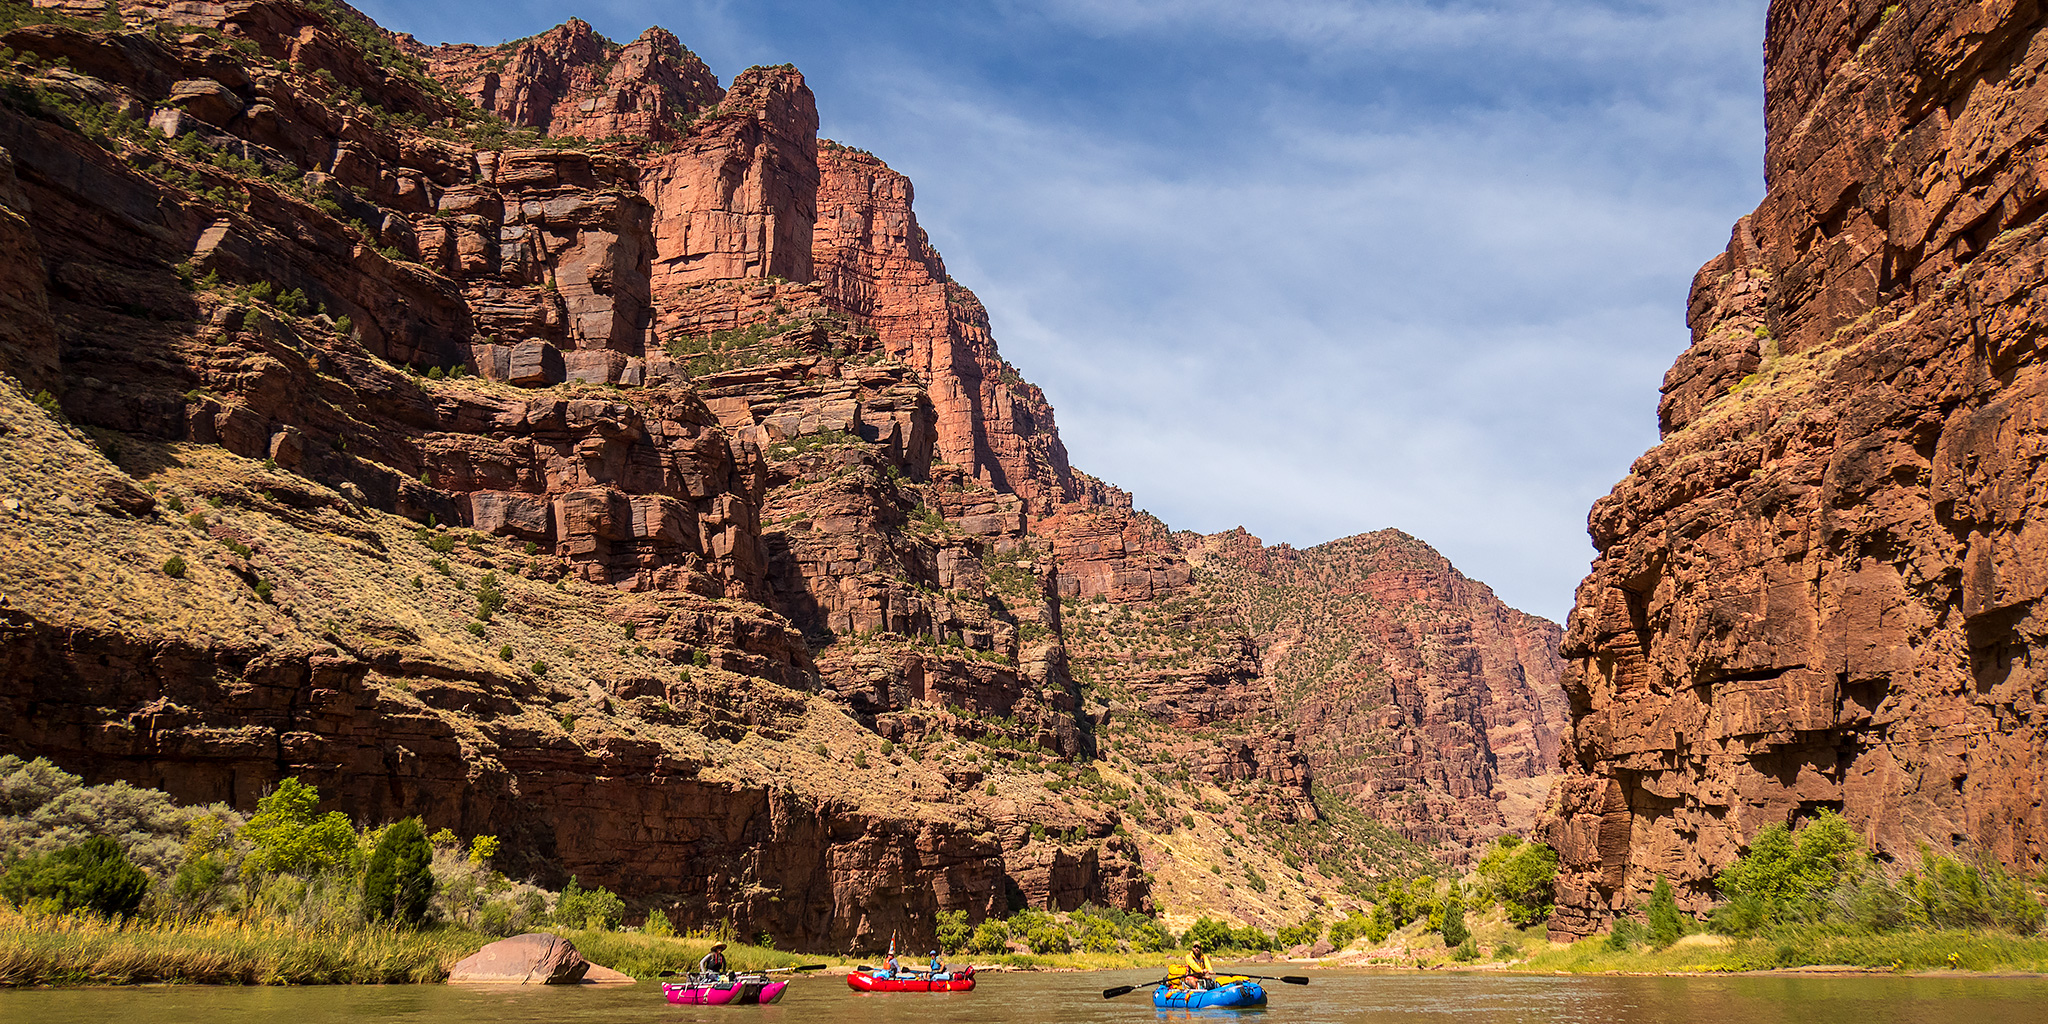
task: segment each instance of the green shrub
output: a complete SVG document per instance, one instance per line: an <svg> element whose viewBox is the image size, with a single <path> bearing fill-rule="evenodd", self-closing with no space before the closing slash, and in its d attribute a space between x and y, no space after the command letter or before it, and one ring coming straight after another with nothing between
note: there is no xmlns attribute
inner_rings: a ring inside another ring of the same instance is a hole
<svg viewBox="0 0 2048 1024"><path fill-rule="evenodd" d="M365 916L372 922L390 921L408 927L423 925L436 886L431 870L432 852L417 817L404 819L384 830L369 860L363 883Z"/></svg>
<svg viewBox="0 0 2048 1024"><path fill-rule="evenodd" d="M975 928L968 923L968 914L964 911L939 911L936 917L936 935L940 948L949 955L966 951L973 938Z"/></svg>
<svg viewBox="0 0 2048 1024"><path fill-rule="evenodd" d="M661 910L657 909L650 912L641 929L644 934L655 936L670 936L674 934L674 929L672 924Z"/></svg>
<svg viewBox="0 0 2048 1024"><path fill-rule="evenodd" d="M187 566L182 557L174 555L163 563L162 570L165 575L174 579L182 579L186 575Z"/></svg>
<svg viewBox="0 0 2048 1024"><path fill-rule="evenodd" d="M1483 856L1476 868L1486 896L1503 904L1511 923L1518 927L1526 927L1547 919L1551 913L1558 860L1556 852L1545 844L1526 842L1517 836L1509 834L1499 837Z"/></svg>
<svg viewBox="0 0 2048 1024"><path fill-rule="evenodd" d="M577 878L573 875L557 901L553 914L555 923L562 926L600 931L608 931L616 928L623 919L625 908L622 900L610 891L601 887L594 889L584 889L579 886Z"/></svg>
<svg viewBox="0 0 2048 1024"><path fill-rule="evenodd" d="M1465 945L1470 939L1470 933L1464 921L1462 899L1454 893L1445 903L1442 913L1441 935L1447 947L1455 948Z"/></svg>
<svg viewBox="0 0 2048 1024"><path fill-rule="evenodd" d="M1374 944L1382 943L1392 934L1396 927L1385 905L1376 905L1363 930L1365 937Z"/></svg>
<svg viewBox="0 0 2048 1024"><path fill-rule="evenodd" d="M494 572L488 572L480 580L476 594L477 606L475 614L479 620L488 621L505 605L506 599L502 591L498 589L498 578Z"/></svg>
<svg viewBox="0 0 2048 1024"><path fill-rule="evenodd" d="M148 890L149 878L131 862L114 839L104 836L96 836L52 853L16 861L0 880L0 895L16 906L58 913L85 911L108 917L128 917L136 912Z"/></svg>
<svg viewBox="0 0 2048 1024"><path fill-rule="evenodd" d="M1206 950L1218 950L1234 945L1235 940L1231 928L1223 922L1204 916L1194 922L1183 937L1183 943L1188 946L1200 945Z"/></svg>
<svg viewBox="0 0 2048 1024"><path fill-rule="evenodd" d="M1610 933L1605 941L1605 948L1610 951L1619 952L1629 951L1643 941L1643 925L1633 918L1624 916L1614 919Z"/></svg>
<svg viewBox="0 0 2048 1024"><path fill-rule="evenodd" d="M991 919L983 922L975 928L968 944L968 951L983 954L1000 954L1006 952L1010 933L1008 926L1001 920Z"/></svg>
<svg viewBox="0 0 2048 1024"><path fill-rule="evenodd" d="M1677 907L1672 889L1665 877L1659 874L1656 879L1651 896L1645 907L1648 941L1655 949L1663 949L1675 943L1684 933L1681 913Z"/></svg>
<svg viewBox="0 0 2048 1024"><path fill-rule="evenodd" d="M241 837L253 846L246 862L253 868L266 871L311 874L338 867L352 867L360 856L354 829L347 815L335 810L317 816L318 790L288 776L280 781L275 791L259 800L257 812L241 830Z"/></svg>

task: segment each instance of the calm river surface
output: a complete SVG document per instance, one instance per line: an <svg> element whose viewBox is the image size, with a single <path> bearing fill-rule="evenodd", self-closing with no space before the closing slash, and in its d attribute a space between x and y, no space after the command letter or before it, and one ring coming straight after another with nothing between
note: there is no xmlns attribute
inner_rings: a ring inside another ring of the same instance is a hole
<svg viewBox="0 0 2048 1024"><path fill-rule="evenodd" d="M210 1024L382 1022L397 1024L624 1022L757 1024L1148 1024L1190 1016L1153 1010L1146 989L1106 1002L1101 989L1155 979L1157 973L1127 972L987 974L972 994L859 994L835 976L797 981L780 1004L767 1007L688 1007L667 1005L655 985L494 988L451 986L220 988L192 986L0 992L0 1023L41 1024L130 1021L146 1024ZM1269 983L1270 1006L1264 1011L1196 1011L1192 1020L1322 1024L1509 1024L2034 1024L2048 1020L2048 979L1735 977L1721 978L1514 977L1481 974L1424 974L1286 970L1313 978L1307 988Z"/></svg>

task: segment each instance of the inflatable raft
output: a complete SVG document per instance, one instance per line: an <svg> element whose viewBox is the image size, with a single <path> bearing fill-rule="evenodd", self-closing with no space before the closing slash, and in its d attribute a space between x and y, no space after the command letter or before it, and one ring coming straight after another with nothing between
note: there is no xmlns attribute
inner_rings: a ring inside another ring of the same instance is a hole
<svg viewBox="0 0 2048 1024"><path fill-rule="evenodd" d="M783 980L770 980L764 974L740 974L721 977L700 976L681 983L663 983L665 999L672 1004L697 1005L732 1005L771 1004L781 999L788 982Z"/></svg>
<svg viewBox="0 0 2048 1024"><path fill-rule="evenodd" d="M878 977L871 973L863 971L850 972L846 977L850 988L864 992L927 992L970 991L975 987L974 970L968 967L945 974L914 974L907 977Z"/></svg>
<svg viewBox="0 0 2048 1024"><path fill-rule="evenodd" d="M1237 1008L1265 1006L1267 999L1264 989L1255 981L1248 979L1218 978L1219 984L1215 989L1192 989L1171 985L1160 985L1154 989L1153 1001L1156 1008L1171 1009Z"/></svg>

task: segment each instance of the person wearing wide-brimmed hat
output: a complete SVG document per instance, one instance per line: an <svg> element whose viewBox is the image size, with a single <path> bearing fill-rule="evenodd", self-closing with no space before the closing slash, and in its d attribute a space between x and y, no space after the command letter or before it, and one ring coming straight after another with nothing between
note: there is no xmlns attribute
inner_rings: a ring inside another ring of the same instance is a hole
<svg viewBox="0 0 2048 1024"><path fill-rule="evenodd" d="M699 973L718 975L726 974L729 968L727 960L724 954L727 944L723 942L716 942L705 956L700 960Z"/></svg>

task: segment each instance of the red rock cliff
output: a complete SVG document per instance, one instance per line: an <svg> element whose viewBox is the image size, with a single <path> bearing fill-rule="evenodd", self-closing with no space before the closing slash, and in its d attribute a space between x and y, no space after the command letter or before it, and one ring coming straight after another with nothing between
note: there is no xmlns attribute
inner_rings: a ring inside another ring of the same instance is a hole
<svg viewBox="0 0 2048 1024"><path fill-rule="evenodd" d="M2044 395L2039 272L2048 251L2043 133L2048 111L2037 82L2048 61L2041 6L2028 0L1778 3L1770 7L1766 46L1767 197L1695 280L1688 313L1694 340L1666 376L1659 412L1663 438L1592 511L1588 524L1599 555L1579 590L1565 645L1576 730L1573 777L1558 789L1550 835L1564 857L1554 933L1585 934L1643 899L1658 874L1672 880L1689 910L1714 900L1711 880L1763 826L1835 807L1887 858L1909 857L1921 843L2034 871L2048 855L2040 651L2048 636L2048 565L2043 565L2037 480Z"/></svg>

